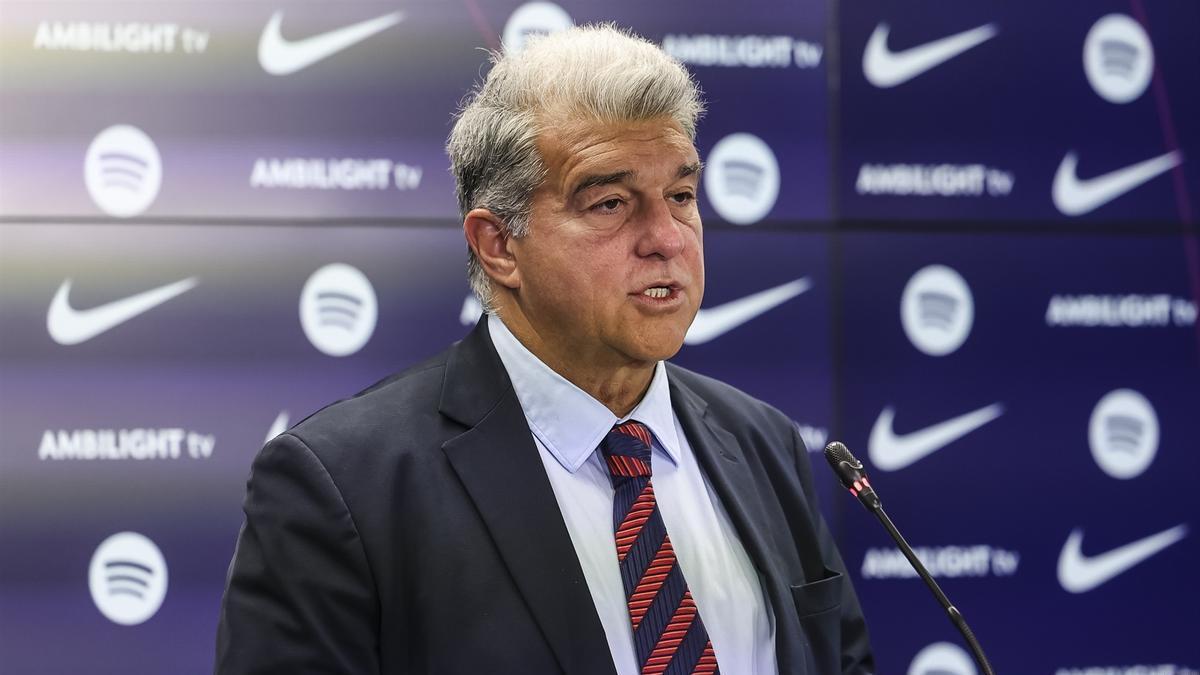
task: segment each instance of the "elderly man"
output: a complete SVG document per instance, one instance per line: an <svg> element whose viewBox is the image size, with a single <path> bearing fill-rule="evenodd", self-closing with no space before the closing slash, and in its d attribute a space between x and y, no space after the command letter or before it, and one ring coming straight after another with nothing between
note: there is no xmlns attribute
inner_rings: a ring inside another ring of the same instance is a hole
<svg viewBox="0 0 1200 675"><path fill-rule="evenodd" d="M217 673L724 673L728 675L865 673L874 670L864 620L844 567L817 509L807 455L791 421L775 409L716 381L664 363L677 352L701 302L704 286L702 228L696 204L700 165L693 141L702 104L687 71L652 44L608 27L590 27L535 40L518 54L500 56L454 126L448 145L469 247L469 281L489 313L471 334L442 354L325 409L268 443L254 463L245 504L246 519L229 574L218 637Z"/></svg>

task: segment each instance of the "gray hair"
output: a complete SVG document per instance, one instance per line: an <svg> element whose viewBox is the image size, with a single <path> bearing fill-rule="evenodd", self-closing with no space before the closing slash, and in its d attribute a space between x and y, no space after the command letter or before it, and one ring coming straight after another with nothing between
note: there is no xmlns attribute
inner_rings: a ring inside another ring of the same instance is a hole
<svg viewBox="0 0 1200 675"><path fill-rule="evenodd" d="M513 238L527 236L533 193L546 177L546 169L536 147L538 135L557 120L585 118L601 122L637 121L665 117L673 119L694 142L697 121L704 110L699 88L683 65L653 43L607 24L577 27L528 40L520 51L513 53L491 52L492 70L467 98L446 144L462 217L474 208L486 208L496 215ZM486 312L495 313L491 281L468 245L468 277L472 288Z"/></svg>

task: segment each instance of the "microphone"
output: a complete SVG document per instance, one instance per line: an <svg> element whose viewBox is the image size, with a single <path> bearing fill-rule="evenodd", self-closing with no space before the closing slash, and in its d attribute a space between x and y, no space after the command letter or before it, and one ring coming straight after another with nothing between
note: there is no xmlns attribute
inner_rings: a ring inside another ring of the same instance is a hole
<svg viewBox="0 0 1200 675"><path fill-rule="evenodd" d="M845 445L837 441L828 444L825 450L825 457L842 484L846 488L864 504L869 510L874 511L882 508L879 498L871 486L866 476L862 463L853 456Z"/></svg>
<svg viewBox="0 0 1200 675"><path fill-rule="evenodd" d="M881 501L868 480L862 463L856 459L842 442L834 441L826 446L824 454L833 471L843 486L851 492L865 507L876 515L904 555L947 613L950 620L962 635L983 675L995 675L978 641L957 608L953 606L882 508Z"/></svg>

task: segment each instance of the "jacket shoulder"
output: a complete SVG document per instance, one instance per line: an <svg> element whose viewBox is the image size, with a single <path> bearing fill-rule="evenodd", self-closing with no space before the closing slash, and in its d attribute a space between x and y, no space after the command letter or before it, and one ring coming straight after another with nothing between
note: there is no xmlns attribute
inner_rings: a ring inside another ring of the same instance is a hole
<svg viewBox="0 0 1200 675"><path fill-rule="evenodd" d="M433 437L420 433L423 429L432 432L434 427L443 422L438 407L449 350L382 379L352 396L327 405L293 426L288 433L297 437L324 460L331 459L328 455L336 455L373 447L394 446L397 429L403 429L407 438Z"/></svg>
<svg viewBox="0 0 1200 675"><path fill-rule="evenodd" d="M714 416L728 428L736 429L748 426L783 434L791 435L796 423L776 407L724 382L668 362L667 369L669 377L701 397L708 405L709 414Z"/></svg>

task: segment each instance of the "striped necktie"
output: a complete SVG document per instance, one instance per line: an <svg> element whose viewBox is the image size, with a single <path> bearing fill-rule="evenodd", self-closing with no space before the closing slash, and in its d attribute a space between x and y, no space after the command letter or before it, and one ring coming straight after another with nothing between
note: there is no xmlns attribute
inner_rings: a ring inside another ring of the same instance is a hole
<svg viewBox="0 0 1200 675"><path fill-rule="evenodd" d="M637 658L643 675L712 675L719 672L714 650L675 555L655 499L651 476L651 434L646 426L635 420L614 427L600 444L615 491L613 514L618 560L630 615Z"/></svg>

